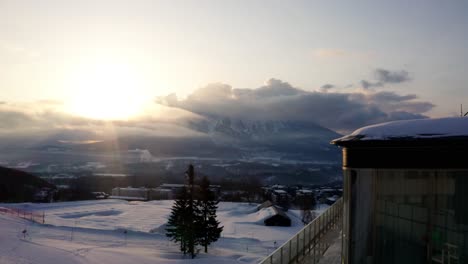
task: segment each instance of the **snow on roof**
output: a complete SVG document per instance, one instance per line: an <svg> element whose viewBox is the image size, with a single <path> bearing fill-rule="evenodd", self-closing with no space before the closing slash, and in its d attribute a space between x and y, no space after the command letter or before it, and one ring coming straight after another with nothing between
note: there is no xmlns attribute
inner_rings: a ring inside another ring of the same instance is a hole
<svg viewBox="0 0 468 264"><path fill-rule="evenodd" d="M258 211L256 219L258 223L262 223L267 219L274 215L276 215L276 210L272 207L274 206L269 206L271 207L264 208Z"/></svg>
<svg viewBox="0 0 468 264"><path fill-rule="evenodd" d="M144 187L132 187L128 186L130 187L116 187L111 190L129 191L146 191L151 189Z"/></svg>
<svg viewBox="0 0 468 264"><path fill-rule="evenodd" d="M468 117L453 117L451 118L423 119L411 120L395 121L368 126L358 129L351 134L335 140L331 143L337 143L349 141L364 140L385 140L406 139L410 138L419 139L440 138L462 136L468 136Z"/></svg>
<svg viewBox="0 0 468 264"><path fill-rule="evenodd" d="M172 184L164 183L159 186L162 188L181 188L185 186L185 184Z"/></svg>
<svg viewBox="0 0 468 264"><path fill-rule="evenodd" d="M281 194L285 194L288 193L284 190L274 190L274 193Z"/></svg>
<svg viewBox="0 0 468 264"><path fill-rule="evenodd" d="M259 210L270 207L271 206L273 206L273 203L270 201L268 200L266 201L261 204L257 206L257 210Z"/></svg>
<svg viewBox="0 0 468 264"><path fill-rule="evenodd" d="M289 219L289 218L283 211L279 209L274 206L271 206L266 208L260 209L257 213L256 217L256 221L257 223L261 223L263 224L265 220L273 216L277 215L281 215L281 216Z"/></svg>
<svg viewBox="0 0 468 264"><path fill-rule="evenodd" d="M139 200L143 201L147 200L143 197L127 196L109 196L109 199L113 199L130 200Z"/></svg>

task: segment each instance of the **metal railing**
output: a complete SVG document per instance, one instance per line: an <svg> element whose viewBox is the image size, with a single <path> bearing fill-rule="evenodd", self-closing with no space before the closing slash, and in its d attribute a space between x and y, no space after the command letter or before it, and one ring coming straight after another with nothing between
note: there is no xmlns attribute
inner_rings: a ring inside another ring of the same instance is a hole
<svg viewBox="0 0 468 264"><path fill-rule="evenodd" d="M278 248L259 264L279 264L299 262L305 258L308 258L306 263L317 263L320 258L325 252L329 246L329 241L325 241L324 236L332 230L341 229L342 209L342 197L320 215L302 229L295 235Z"/></svg>

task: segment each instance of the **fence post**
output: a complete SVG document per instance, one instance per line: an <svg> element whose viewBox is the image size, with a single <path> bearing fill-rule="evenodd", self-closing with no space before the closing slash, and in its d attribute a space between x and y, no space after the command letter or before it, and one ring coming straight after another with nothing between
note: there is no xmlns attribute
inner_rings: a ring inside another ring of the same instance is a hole
<svg viewBox="0 0 468 264"><path fill-rule="evenodd" d="M317 239L316 241L317 237L316 235L317 229L317 222L319 218L316 218L314 222L314 228L313 245L313 262L314 264L316 263L315 261L316 255Z"/></svg>
<svg viewBox="0 0 468 264"><path fill-rule="evenodd" d="M302 234L302 256L305 256L305 246L306 248L305 243L305 228L304 231Z"/></svg>
<svg viewBox="0 0 468 264"><path fill-rule="evenodd" d="M280 263L283 264L283 247L281 247L280 254Z"/></svg>
<svg viewBox="0 0 468 264"><path fill-rule="evenodd" d="M280 263L283 264L283 247L281 247L280 254Z"/></svg>
<svg viewBox="0 0 468 264"><path fill-rule="evenodd" d="M296 245L296 262L298 262L299 258L299 243L300 233L297 234Z"/></svg>

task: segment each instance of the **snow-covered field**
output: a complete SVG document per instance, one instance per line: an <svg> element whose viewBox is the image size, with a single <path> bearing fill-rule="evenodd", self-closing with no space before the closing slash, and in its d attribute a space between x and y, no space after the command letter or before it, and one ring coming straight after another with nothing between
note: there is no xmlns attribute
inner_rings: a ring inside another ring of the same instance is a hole
<svg viewBox="0 0 468 264"><path fill-rule="evenodd" d="M264 212L257 212L255 204L223 202L219 204L218 218L224 228L221 238L209 248L208 255L202 252L194 259L186 258L178 250L178 246L167 239L165 235L165 224L170 213L172 201L129 202L120 200L100 200L43 204L0 204L0 206L18 208L45 213L45 225L35 223L0 213L0 263L113 263L179 263L183 262L198 263L257 263L275 249L275 244L279 246L287 240L303 227L299 217L299 212L293 209L286 213L292 218L292 227L268 227L263 225ZM25 240L21 232L26 228L29 235Z"/></svg>

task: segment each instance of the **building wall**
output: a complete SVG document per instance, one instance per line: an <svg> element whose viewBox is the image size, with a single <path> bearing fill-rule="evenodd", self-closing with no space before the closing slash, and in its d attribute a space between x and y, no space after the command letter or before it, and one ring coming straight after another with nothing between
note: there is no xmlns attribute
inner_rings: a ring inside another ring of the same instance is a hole
<svg viewBox="0 0 468 264"><path fill-rule="evenodd" d="M438 257L444 250L446 264L451 257L451 263L468 263L468 170L446 170L436 169L432 170L402 169L358 169L346 168L344 174L345 178L343 244L343 255L347 263L432 263L432 259ZM453 256L449 257L449 250ZM457 257L459 262L454 262Z"/></svg>

